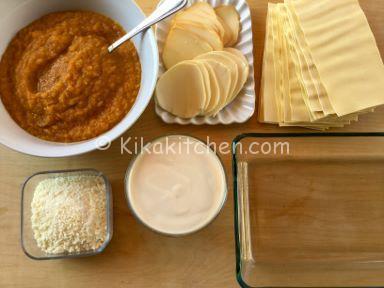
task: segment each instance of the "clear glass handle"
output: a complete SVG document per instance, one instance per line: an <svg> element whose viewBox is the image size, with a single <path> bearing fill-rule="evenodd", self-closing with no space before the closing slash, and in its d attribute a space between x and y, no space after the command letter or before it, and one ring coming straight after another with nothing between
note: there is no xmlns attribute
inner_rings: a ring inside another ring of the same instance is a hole
<svg viewBox="0 0 384 288"><path fill-rule="evenodd" d="M186 6L189 0L164 0L156 10L148 17L131 31L121 38L114 43L108 48L109 52L113 52L115 49L128 40L150 27L155 24L167 18L180 10Z"/></svg>

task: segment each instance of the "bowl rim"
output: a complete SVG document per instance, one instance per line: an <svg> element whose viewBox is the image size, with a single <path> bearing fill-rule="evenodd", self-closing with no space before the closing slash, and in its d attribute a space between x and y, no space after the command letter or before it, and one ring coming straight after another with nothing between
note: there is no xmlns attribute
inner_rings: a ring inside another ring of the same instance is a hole
<svg viewBox="0 0 384 288"><path fill-rule="evenodd" d="M32 156L44 158L59 158L77 156L85 154L99 149L106 142L102 142L105 140L111 143L120 137L125 133L137 122L151 102L153 97L159 73L159 51L154 31L150 28L140 34L143 38L147 38L148 43L147 46L151 52L150 55L152 59L154 67L149 68L153 77L147 89L150 91L149 96L143 96L144 100L142 104L142 108L138 110L136 115L125 128L121 128L115 131L116 127L121 124L124 120L132 111L137 104L137 100L141 92L141 88L139 91L135 102L131 108L120 121L109 130L98 136L84 141L69 143L48 141L32 135L23 129L11 118L12 121L30 137L37 139L38 141L52 144L52 150L48 153L43 149L30 149L26 146L20 145L15 146L8 142L0 139L0 144L8 148L13 151ZM4 18L0 22L0 24L5 22L20 9L37 0L26 0L10 10ZM123 0L131 3L137 10L142 18L143 19L147 16L135 0ZM5 112L10 117L9 113L5 108ZM0 97L0 105L4 105L3 104ZM107 16L115 21L113 17ZM141 57L139 53L139 58L141 61Z"/></svg>

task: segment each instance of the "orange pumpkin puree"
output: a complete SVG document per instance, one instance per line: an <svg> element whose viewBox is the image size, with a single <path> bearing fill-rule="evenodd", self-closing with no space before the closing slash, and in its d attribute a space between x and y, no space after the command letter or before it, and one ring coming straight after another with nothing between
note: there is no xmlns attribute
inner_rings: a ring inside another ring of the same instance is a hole
<svg viewBox="0 0 384 288"><path fill-rule="evenodd" d="M138 55L133 44L129 41L112 53L108 52L107 47L126 33L124 29L111 19L93 12L71 11L48 14L21 30L12 40L2 57L0 64L0 93L2 102L12 118L26 131L39 138L56 142L74 142L91 139L111 129L123 119L132 107L138 94L141 80L141 68Z"/></svg>

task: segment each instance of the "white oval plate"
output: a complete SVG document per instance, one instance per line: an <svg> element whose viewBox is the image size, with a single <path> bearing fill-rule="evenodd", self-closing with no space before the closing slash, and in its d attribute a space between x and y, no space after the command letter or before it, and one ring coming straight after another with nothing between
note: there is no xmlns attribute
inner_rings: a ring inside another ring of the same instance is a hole
<svg viewBox="0 0 384 288"><path fill-rule="evenodd" d="M241 50L248 60L250 67L250 74L244 87L235 100L221 111L220 111L216 117L205 117L201 116L190 119L185 119L175 116L164 110L156 103L156 114L165 122L171 124L177 123L183 125L191 124L198 125L206 124L213 125L222 124L243 123L250 119L255 112L256 95L255 91L254 68L253 44L252 26L250 8L245 0L206 0L202 1L194 0L189 0L189 6L197 2L208 2L214 7L221 5L234 5L239 13L241 22L242 29L238 43L235 48ZM155 33L160 55L162 54L164 43L170 28L171 17L157 24ZM159 77L166 71L161 60L159 63Z"/></svg>

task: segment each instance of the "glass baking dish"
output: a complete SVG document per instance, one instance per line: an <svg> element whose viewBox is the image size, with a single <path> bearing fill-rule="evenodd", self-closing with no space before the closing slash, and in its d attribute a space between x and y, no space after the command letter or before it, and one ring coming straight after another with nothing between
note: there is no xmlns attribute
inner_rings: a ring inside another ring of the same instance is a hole
<svg viewBox="0 0 384 288"><path fill-rule="evenodd" d="M234 194L235 200L235 234L238 283L244 287L384 287L384 133L336 133L334 134L250 134L237 136L233 144Z"/></svg>
<svg viewBox="0 0 384 288"><path fill-rule="evenodd" d="M81 169L77 170L55 171L41 172L37 173L27 178L22 187L21 196L21 245L24 252L27 256L35 260L47 260L56 259L73 258L96 255L104 251L104 250L108 245L112 238L113 230L113 206L112 191L110 183L107 177L102 173L93 169ZM107 236L105 241L101 247L94 251L87 251L80 253L56 254L48 254L43 252L38 246L35 240L33 233L31 219L31 204L36 186L42 181L49 178L54 178L66 176L84 176L82 175L100 176L104 179L106 195Z"/></svg>

